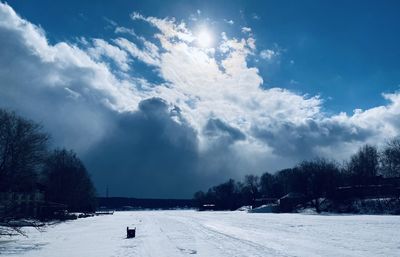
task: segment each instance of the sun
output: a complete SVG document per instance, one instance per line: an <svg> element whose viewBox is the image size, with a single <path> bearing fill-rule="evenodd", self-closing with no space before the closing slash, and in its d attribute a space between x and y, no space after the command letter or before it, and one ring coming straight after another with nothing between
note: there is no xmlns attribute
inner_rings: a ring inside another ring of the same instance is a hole
<svg viewBox="0 0 400 257"><path fill-rule="evenodd" d="M203 48L207 48L211 46L213 42L213 38L209 30L202 28L196 35L196 41L199 46Z"/></svg>

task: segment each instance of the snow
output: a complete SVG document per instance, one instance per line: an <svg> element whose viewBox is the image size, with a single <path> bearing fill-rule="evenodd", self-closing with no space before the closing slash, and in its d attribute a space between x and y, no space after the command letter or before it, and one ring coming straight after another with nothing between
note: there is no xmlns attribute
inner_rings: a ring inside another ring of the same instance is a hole
<svg viewBox="0 0 400 257"><path fill-rule="evenodd" d="M31 228L24 229L28 236L6 237L0 238L0 256L65 257L77 256L86 257L153 256L157 257L194 256L320 256L400 256L400 220L398 216L347 215L325 215L279 214L235 212L202 212L182 211L152 211L116 212L112 215L99 216L76 220L49 226L41 232ZM126 226L136 227L136 238L126 239Z"/></svg>
<svg viewBox="0 0 400 257"><path fill-rule="evenodd" d="M237 209L236 211L248 211L252 210L252 206L250 205L246 205L248 206L243 206Z"/></svg>

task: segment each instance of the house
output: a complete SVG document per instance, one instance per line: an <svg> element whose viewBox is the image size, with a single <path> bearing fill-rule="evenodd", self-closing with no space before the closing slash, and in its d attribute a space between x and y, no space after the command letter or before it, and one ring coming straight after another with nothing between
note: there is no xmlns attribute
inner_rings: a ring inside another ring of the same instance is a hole
<svg viewBox="0 0 400 257"><path fill-rule="evenodd" d="M42 219L59 217L61 218L65 217L67 206L63 204L51 202L46 201L43 192L37 190L32 192L0 192L0 217L21 218L37 218Z"/></svg>
<svg viewBox="0 0 400 257"><path fill-rule="evenodd" d="M343 200L357 198L361 199L376 198L387 198L400 197L400 177L395 177L385 178L381 176L372 177L373 183L368 184L364 185L342 186L337 188L336 189L333 194L333 198L337 200Z"/></svg>
<svg viewBox="0 0 400 257"><path fill-rule="evenodd" d="M4 216L9 215L17 218L20 217L38 217L40 213L41 206L44 202L44 194L38 190L33 192L0 192L0 215Z"/></svg>
<svg viewBox="0 0 400 257"><path fill-rule="evenodd" d="M400 197L400 188L389 184L384 185L359 185L353 186L337 187L333 195L333 199L342 200L355 198L366 199L371 198L396 197Z"/></svg>

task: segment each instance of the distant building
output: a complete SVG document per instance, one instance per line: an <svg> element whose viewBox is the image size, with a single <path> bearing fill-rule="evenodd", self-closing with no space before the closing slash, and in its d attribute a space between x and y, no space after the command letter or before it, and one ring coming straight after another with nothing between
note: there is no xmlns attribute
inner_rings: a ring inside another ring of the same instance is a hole
<svg viewBox="0 0 400 257"><path fill-rule="evenodd" d="M51 217L60 216L67 212L67 206L63 204L51 202L46 201L43 192L37 190L32 192L0 192L0 217L25 218L31 217L32 218L47 218Z"/></svg>
<svg viewBox="0 0 400 257"><path fill-rule="evenodd" d="M400 197L400 177L395 177L385 178L381 176L378 176L371 178L371 183L367 185L344 186L336 188L336 189L332 197L338 200L342 200L355 198L366 199L371 198L394 197Z"/></svg>
<svg viewBox="0 0 400 257"><path fill-rule="evenodd" d="M40 213L42 206L44 202L44 193L37 191L27 193L19 192L0 192L0 214L4 216L5 215L11 215L15 217L38 217Z"/></svg>

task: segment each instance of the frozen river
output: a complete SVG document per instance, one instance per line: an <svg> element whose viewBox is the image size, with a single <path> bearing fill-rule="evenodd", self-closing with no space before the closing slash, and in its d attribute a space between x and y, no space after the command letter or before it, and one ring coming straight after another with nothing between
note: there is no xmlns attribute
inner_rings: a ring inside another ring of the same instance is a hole
<svg viewBox="0 0 400 257"><path fill-rule="evenodd" d="M386 256L400 256L400 216L336 216L289 214L252 214L241 212L206 212L184 211L140 211L136 212L117 212L113 215L80 219L48 227L42 232L32 229L26 229L28 237L0 238L0 256L59 257L127 257L134 256L143 257L152 256L156 257L193 256L264 256ZM138 228L135 239L125 239L127 226Z"/></svg>

